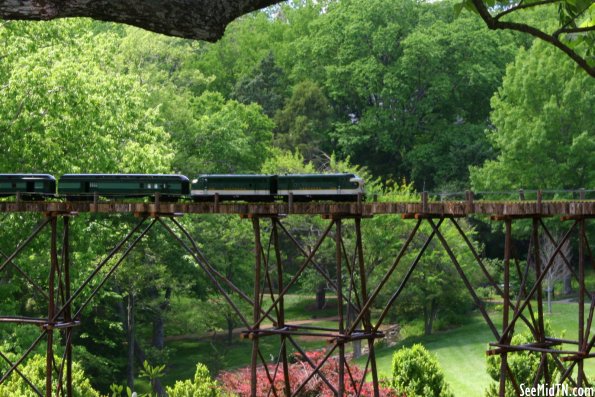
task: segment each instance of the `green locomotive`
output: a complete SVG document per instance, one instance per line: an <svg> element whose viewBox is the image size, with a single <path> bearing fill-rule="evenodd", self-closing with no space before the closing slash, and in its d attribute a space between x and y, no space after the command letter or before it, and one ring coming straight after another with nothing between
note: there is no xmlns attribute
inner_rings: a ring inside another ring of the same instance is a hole
<svg viewBox="0 0 595 397"><path fill-rule="evenodd" d="M356 201L359 195L364 195L364 181L355 174L343 173L339 174L297 174L275 175L242 175L220 174L202 174L192 181L191 196L195 201L212 201L216 195L221 200L270 201L277 199L288 200L291 195L295 201L325 200L346 201Z"/></svg>

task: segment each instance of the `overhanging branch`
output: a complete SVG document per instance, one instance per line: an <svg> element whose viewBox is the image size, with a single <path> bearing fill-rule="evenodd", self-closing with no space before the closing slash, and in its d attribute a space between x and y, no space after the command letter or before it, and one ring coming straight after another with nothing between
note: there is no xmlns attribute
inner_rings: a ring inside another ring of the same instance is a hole
<svg viewBox="0 0 595 397"><path fill-rule="evenodd" d="M482 0L471 0L476 9L481 17L490 29L497 30L513 30L529 34L553 45L561 50L565 53L576 63L592 77L595 77L595 66L590 66L586 59L577 53L571 48L560 40L557 36L546 33L541 30L529 25L515 22L500 21L491 15Z"/></svg>
<svg viewBox="0 0 595 397"><path fill-rule="evenodd" d="M152 31L178 37L215 41L222 37L226 26L233 20L242 15L280 2L280 0L49 0L45 1L23 0L0 0L0 19L13 20L49 20L66 17L89 17L97 20L126 23Z"/></svg>

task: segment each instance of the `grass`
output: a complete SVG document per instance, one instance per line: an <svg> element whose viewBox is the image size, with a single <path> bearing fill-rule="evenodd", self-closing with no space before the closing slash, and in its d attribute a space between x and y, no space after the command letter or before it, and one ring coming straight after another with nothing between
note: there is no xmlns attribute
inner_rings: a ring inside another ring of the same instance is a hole
<svg viewBox="0 0 595 397"><path fill-rule="evenodd" d="M391 371L392 356L396 349L416 343L421 343L436 355L444 371L447 380L456 396L481 396L491 380L486 372L485 352L494 338L484 319L478 314L469 315L467 323L456 328L426 336L422 335L421 324L411 324L403 326L402 333L404 339L395 347L377 349L377 362L380 373L389 376ZM217 374L220 370L229 370L249 365L251 354L251 341L240 341L236 334L233 344L228 345L222 336L215 339L209 338L168 341L167 346L171 351L167 372L162 380L165 385L173 385L176 380L188 379L193 377L197 361L207 365L213 374ZM336 327L336 323L331 321L316 320L336 315L336 301L329 300L327 308L319 311L314 309L315 298L296 295L289 295L286 300L286 317L294 321L312 319L311 324L324 327ZM549 322L554 335L575 340L578 332L577 303L554 303L552 315L545 313L545 319ZM278 356L279 347L276 337L261 338L260 343L265 359ZM325 346L325 340L317 341L300 339L300 344L304 349L311 350ZM586 360L585 369L587 374L595 374L595 360ZM490 315L497 328L501 329L501 312L495 312ZM140 381L138 391L148 391L148 386L145 381ZM365 365L365 356L357 361L361 366ZM517 328L517 332L527 331L524 325ZM295 350L289 348L290 353Z"/></svg>
<svg viewBox="0 0 595 397"><path fill-rule="evenodd" d="M488 343L494 341L494 337L482 317L477 314L469 317L467 324L457 328L427 336L411 336L406 338L396 346L391 348L382 348L377 351L377 362L380 373L387 376L391 373L392 355L398 348L411 346L415 343L420 343L437 356L445 374L446 379L456 396L481 396L491 380L486 372L486 364L485 353ZM577 305L572 303L554 303L552 315L545 313L544 318L550 323L553 333L558 336L564 335L568 338L575 339L578 332ZM595 360L585 360L585 371L587 375L595 373ZM497 327L501 329L500 313L493 313L492 318ZM518 327L518 332L526 331L526 326ZM365 359L360 359L359 362L363 364ZM595 333L595 326L590 330Z"/></svg>

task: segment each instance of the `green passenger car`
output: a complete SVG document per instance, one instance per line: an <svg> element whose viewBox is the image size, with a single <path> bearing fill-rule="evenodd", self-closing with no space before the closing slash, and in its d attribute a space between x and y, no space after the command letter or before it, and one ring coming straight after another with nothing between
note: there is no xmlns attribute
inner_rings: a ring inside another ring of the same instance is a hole
<svg viewBox="0 0 595 397"><path fill-rule="evenodd" d="M153 196L155 193L159 193L163 201L173 201L178 199L182 196L187 196L190 192L190 184L188 178L182 175L148 174L65 174L58 180L58 193L70 200L90 200L96 195L109 198L125 198Z"/></svg>
<svg viewBox="0 0 595 397"><path fill-rule="evenodd" d="M55 196L56 190L56 180L52 175L46 174L0 174L0 197L5 197L16 196L19 192L24 200L40 200L50 196Z"/></svg>

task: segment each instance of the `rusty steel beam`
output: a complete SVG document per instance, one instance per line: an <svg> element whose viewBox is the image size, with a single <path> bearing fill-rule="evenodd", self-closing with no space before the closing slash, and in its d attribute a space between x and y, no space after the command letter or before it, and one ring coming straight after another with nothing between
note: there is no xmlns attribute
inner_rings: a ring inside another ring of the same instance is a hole
<svg viewBox="0 0 595 397"><path fill-rule="evenodd" d="M467 201L447 201L422 203L414 202L323 203L319 202L305 203L270 203L194 203L190 202L168 203L158 203L102 202L95 203L89 202L0 202L0 212L31 212L46 213L65 212L122 213L137 214L145 216L154 216L172 214L227 214L271 216L282 216L290 214L339 216L343 217L354 216L367 216L387 214L425 214L435 216L458 216L481 215L503 217L531 218L535 216L595 217L595 200L572 200L568 201L476 201L470 206Z"/></svg>

